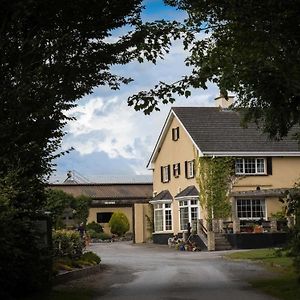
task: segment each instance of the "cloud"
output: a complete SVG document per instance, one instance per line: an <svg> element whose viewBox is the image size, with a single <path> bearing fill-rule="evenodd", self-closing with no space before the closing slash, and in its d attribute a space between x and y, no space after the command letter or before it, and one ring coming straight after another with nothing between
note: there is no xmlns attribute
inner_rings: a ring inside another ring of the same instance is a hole
<svg viewBox="0 0 300 300"><path fill-rule="evenodd" d="M160 81L171 83L180 79L182 75L186 74L190 71L185 65L184 61L188 53L184 51L180 41L176 41L173 45L170 52L163 60L159 60L157 64L132 62L126 65L112 67L112 72L119 75L132 77L134 82L123 86L117 91L113 91L106 87L95 88L92 94L78 101L78 106L67 112L68 116L75 116L77 120L69 122L65 129L67 133L63 140L62 146L63 150L74 147L75 151L57 160L57 174L66 174L66 170L75 170L87 177L99 174L147 174L151 172L145 168L171 106L214 106L213 100L218 93L216 86L209 84L207 90L194 90L191 97L187 99L183 97L176 97L176 102L172 105L159 104L160 112L153 112L150 116L146 116L141 112L137 112L127 105L127 97L141 90L148 90ZM152 12L149 11L149 18L160 14L161 19L163 13L155 9L159 7L158 1L153 1ZM147 6L152 1L146 1ZM167 10L168 15L171 10Z"/></svg>

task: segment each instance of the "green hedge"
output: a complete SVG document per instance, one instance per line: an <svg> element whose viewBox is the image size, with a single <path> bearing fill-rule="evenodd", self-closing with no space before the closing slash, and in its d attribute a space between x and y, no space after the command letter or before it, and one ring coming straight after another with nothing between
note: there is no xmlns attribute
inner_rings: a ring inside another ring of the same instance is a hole
<svg viewBox="0 0 300 300"><path fill-rule="evenodd" d="M92 230L96 232L96 233L100 233L103 232L103 229L101 225L93 221L93 222L87 224L86 226L86 230L88 231Z"/></svg>
<svg viewBox="0 0 300 300"><path fill-rule="evenodd" d="M57 231L53 231L52 237L53 241L53 253L54 257L63 257L78 258L82 256L85 245L84 241L80 236L79 232L72 231L68 230L55 230Z"/></svg>

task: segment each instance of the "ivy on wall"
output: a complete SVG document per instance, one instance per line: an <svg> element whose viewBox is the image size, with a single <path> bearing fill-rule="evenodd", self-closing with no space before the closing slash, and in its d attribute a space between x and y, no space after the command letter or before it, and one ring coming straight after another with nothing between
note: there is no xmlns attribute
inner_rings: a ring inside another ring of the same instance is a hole
<svg viewBox="0 0 300 300"><path fill-rule="evenodd" d="M234 178L234 160L229 157L198 157L196 159L196 179L199 186L200 194L200 204L203 210L205 210L207 215L207 220L210 224L213 219L220 219L229 217L231 214L231 204L229 200L229 193L232 187Z"/></svg>

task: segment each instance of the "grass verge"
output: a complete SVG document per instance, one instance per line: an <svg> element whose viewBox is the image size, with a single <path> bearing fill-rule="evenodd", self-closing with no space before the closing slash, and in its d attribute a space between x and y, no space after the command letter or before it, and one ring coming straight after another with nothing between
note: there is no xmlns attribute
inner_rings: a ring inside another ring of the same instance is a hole
<svg viewBox="0 0 300 300"><path fill-rule="evenodd" d="M300 284L294 271L292 259L293 258L285 256L285 253L279 254L281 253L274 249L258 249L254 250L233 253L225 256L231 259L247 260L251 260L262 264L273 272L273 274L277 274L275 277L263 279L257 279L249 281L253 287L257 288L271 295L283 300L287 300L300 299Z"/></svg>

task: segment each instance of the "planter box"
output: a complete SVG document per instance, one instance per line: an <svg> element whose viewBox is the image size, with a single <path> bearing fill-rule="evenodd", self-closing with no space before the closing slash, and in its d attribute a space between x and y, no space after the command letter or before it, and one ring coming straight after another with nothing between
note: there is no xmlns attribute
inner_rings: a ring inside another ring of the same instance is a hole
<svg viewBox="0 0 300 300"><path fill-rule="evenodd" d="M225 234L226 237L233 249L255 249L260 248L279 247L284 246L287 242L288 234L286 233L240 233L238 234Z"/></svg>

